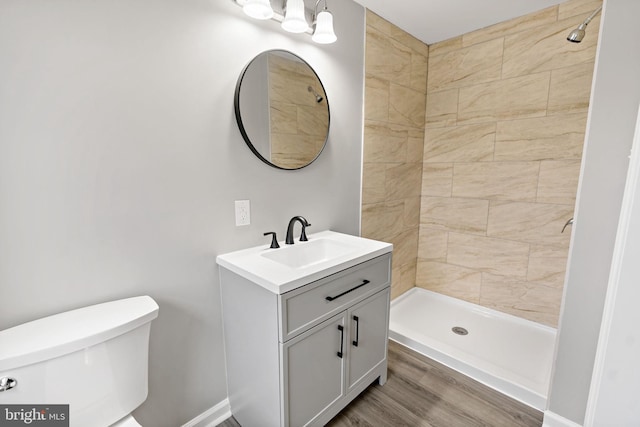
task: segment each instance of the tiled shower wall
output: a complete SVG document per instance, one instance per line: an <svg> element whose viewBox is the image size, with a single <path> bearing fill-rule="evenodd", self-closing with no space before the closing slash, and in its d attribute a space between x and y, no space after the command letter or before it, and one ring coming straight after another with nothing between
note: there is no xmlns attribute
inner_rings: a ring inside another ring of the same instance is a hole
<svg viewBox="0 0 640 427"><path fill-rule="evenodd" d="M560 5L429 46L423 157L403 147L390 117L385 122L379 110L393 110L391 97L380 104L382 80L373 65L393 61L392 52L379 50L381 43L395 49L394 38L382 42L382 27L395 28L374 15L368 13L365 108L365 160L363 186L363 235L394 242L394 296L413 286L411 252L415 246L414 210L410 207L416 187L412 165L422 159L421 207L419 217L419 237L415 285L556 327L562 293L570 233L560 233L563 225L573 214L586 121L599 22L598 16L589 26L582 44L567 43L565 36L601 4L600 0L571 0ZM415 136L420 129L415 119ZM421 111L416 102L414 113ZM392 173L402 170L404 175Z"/></svg>
<svg viewBox="0 0 640 427"><path fill-rule="evenodd" d="M572 1L430 46L419 254L416 282L419 286L552 326L557 325L571 230L561 233L564 223L573 216L599 25L599 16L590 24L585 39L579 44L566 42L566 35L599 6L601 1Z"/></svg>
<svg viewBox="0 0 640 427"><path fill-rule="evenodd" d="M394 243L392 298L415 286L415 280L420 219L420 207L427 78L428 47L402 30L367 10L367 26L365 68L365 109L362 236Z"/></svg>

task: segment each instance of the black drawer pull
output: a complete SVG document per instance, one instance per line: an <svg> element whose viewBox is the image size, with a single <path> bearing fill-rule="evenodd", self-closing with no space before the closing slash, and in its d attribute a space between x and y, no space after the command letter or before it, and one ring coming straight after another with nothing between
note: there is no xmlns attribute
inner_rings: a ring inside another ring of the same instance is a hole
<svg viewBox="0 0 640 427"><path fill-rule="evenodd" d="M327 296L326 299L328 301L332 301L341 297L363 286L364 286L371 282L368 280L364 280L361 284L342 293L334 297L330 296Z"/></svg>
<svg viewBox="0 0 640 427"><path fill-rule="evenodd" d="M355 320L356 328L356 337L354 341L352 342L353 346L358 347L359 337L359 317L354 315L353 318L354 322Z"/></svg>
<svg viewBox="0 0 640 427"><path fill-rule="evenodd" d="M341 335L340 342L340 351L336 353L338 357L341 358L343 357L343 352L344 332L344 328L342 325L338 325L338 327L337 327L340 332L340 337Z"/></svg>

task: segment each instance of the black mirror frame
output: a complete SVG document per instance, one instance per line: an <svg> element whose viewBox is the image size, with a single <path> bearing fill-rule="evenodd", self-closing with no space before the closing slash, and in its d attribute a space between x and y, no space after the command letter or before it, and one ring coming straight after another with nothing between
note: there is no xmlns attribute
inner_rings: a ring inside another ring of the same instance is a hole
<svg viewBox="0 0 640 427"><path fill-rule="evenodd" d="M314 162L322 153L327 144L329 136L331 121L331 114L329 102L325 87L315 70L307 61L295 54L289 51L281 49L272 49L262 52L249 61L247 65L243 69L237 81L234 94L234 108L236 121L241 134L245 142L252 152L262 161L272 167L283 170L298 170L308 166ZM310 68L317 79L325 95L325 100L327 107L327 134L322 148L314 158L306 164L297 168L287 168L276 165L261 155L252 143L247 133L241 116L240 105L240 91L243 79L248 69L257 57L271 52L284 52L294 56Z"/></svg>

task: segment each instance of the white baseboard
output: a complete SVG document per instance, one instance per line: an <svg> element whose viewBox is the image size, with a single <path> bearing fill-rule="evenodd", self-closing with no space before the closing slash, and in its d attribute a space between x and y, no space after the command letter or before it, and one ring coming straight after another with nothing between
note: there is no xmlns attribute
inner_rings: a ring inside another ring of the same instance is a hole
<svg viewBox="0 0 640 427"><path fill-rule="evenodd" d="M218 404L204 412L182 426L183 427L214 427L221 423L232 415L230 409L228 398L218 403Z"/></svg>
<svg viewBox="0 0 640 427"><path fill-rule="evenodd" d="M583 426L552 412L548 410L544 412L543 424L542 427L581 427Z"/></svg>
<svg viewBox="0 0 640 427"><path fill-rule="evenodd" d="M180 427L215 427L231 416L231 413L228 399L224 399L215 406L204 412L182 426ZM544 412L543 424L542 427L582 427L581 425L574 422L552 412L548 410Z"/></svg>

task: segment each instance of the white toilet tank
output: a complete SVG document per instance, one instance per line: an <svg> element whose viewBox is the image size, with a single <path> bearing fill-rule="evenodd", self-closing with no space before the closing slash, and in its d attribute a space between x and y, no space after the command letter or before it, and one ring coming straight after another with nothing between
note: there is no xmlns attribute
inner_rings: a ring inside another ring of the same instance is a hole
<svg viewBox="0 0 640 427"><path fill-rule="evenodd" d="M0 384L2 379L14 387L0 392L0 403L5 404L38 405L47 404L69 404L69 419L71 427L107 427L125 418L148 397L148 358L149 336L151 321L157 317L159 307L153 299L147 296L140 296L91 306L54 315L0 331Z"/></svg>

